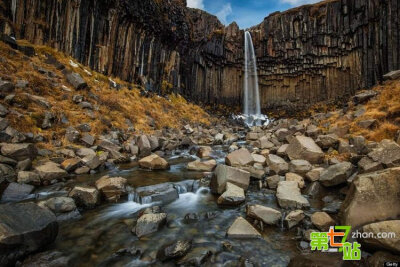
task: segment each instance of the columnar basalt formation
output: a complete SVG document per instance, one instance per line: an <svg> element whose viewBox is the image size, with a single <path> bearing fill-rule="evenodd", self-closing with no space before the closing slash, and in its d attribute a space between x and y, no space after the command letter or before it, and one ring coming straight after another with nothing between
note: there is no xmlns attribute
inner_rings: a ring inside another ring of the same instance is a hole
<svg viewBox="0 0 400 267"><path fill-rule="evenodd" d="M104 74L117 76L128 81L140 82L148 89L164 92L174 90L193 100L210 104L240 105L242 96L243 50L243 31L234 23L225 28L216 17L199 10L187 8L185 0L143 0L139 1L117 0L4 0L0 7L2 32L14 34L19 39L27 39L33 43L50 45L72 56L82 63ZM260 24L251 29L258 60L262 108L272 108L299 109L320 101L335 100L345 100L357 90L374 85L388 71L400 68L400 29L399 24L400 0L334 0L297 8L284 12L271 14Z"/></svg>

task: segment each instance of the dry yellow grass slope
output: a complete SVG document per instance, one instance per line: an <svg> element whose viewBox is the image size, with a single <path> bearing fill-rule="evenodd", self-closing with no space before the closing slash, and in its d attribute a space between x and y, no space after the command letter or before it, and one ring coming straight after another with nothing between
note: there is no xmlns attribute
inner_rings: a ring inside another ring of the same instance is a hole
<svg viewBox="0 0 400 267"><path fill-rule="evenodd" d="M78 63L78 67L71 67L70 62L71 58L48 47L42 46L34 46L37 56L29 58L0 41L0 75L3 79L10 80L15 83L19 80L26 80L30 84L25 88L16 88L14 103L12 107L16 112L7 117L13 127L22 132L40 133L50 140L64 137L66 126L75 126L82 123L89 123L92 128L91 134L100 134L113 127L128 130L127 118L132 122L137 133L143 132L148 133L164 127L178 128L187 123L210 124L210 116L200 107L186 101L183 97L171 93L168 98L160 97L156 95L145 97L140 96L140 88L136 85L127 83L116 78L111 79L121 85L121 89L110 88L109 78L101 74L94 72ZM52 65L44 63L46 59L46 54L50 54L69 69L80 74L89 85L89 89L77 91L67 82L62 72ZM46 108L29 100L25 93L43 97L53 105L49 110L56 116L56 123L50 130L44 130L39 127ZM80 94L94 106L93 112L95 116L88 116L84 110L72 101L72 96ZM38 66L55 74L51 77L38 71ZM64 116L69 121L68 125L62 124L60 119ZM66 90L62 85L67 86L71 91ZM0 100L3 105L9 105ZM27 42L18 42L27 45Z"/></svg>
<svg viewBox="0 0 400 267"><path fill-rule="evenodd" d="M372 141L380 141L384 139L395 139L400 128L400 80L395 80L393 81L387 81L381 85L377 85L372 89L379 93L379 95L369 101L364 105L365 113L354 119L336 114L327 120L321 123L321 125L328 121L333 126L344 126L348 125L350 134L355 135L361 135ZM367 129L360 127L359 122L367 120L372 120L375 119L376 121L373 127ZM350 106L350 110L354 110L355 106Z"/></svg>

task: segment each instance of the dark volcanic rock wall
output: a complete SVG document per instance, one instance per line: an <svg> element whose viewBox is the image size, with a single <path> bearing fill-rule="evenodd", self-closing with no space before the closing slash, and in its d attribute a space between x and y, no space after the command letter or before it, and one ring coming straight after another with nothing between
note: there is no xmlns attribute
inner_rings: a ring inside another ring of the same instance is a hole
<svg viewBox="0 0 400 267"><path fill-rule="evenodd" d="M188 9L184 0L3 0L0 9L2 14L1 27L3 32L10 33L14 29L16 37L26 39L38 44L48 44L71 55L81 62L104 74L118 76L126 80L142 83L151 90L164 91L170 88L194 100L212 104L223 104L236 105L241 104L243 48L243 32L234 23L225 28L215 17L199 10ZM345 100L358 89L374 85L387 71L400 68L400 35L399 30L400 0L336 0L314 5L300 7L281 13L272 14L261 23L251 29L258 59L262 104L263 108L276 108L297 109L320 101L331 100Z"/></svg>

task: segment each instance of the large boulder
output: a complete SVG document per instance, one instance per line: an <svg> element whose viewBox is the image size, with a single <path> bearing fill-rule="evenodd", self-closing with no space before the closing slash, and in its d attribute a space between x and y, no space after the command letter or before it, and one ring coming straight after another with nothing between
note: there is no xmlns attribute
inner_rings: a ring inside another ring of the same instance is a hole
<svg viewBox="0 0 400 267"><path fill-rule="evenodd" d="M135 229L135 234L140 238L146 235L148 235L158 231L162 226L166 224L167 214L165 213L158 213L154 214L150 213L152 214L145 214L140 217L137 222Z"/></svg>
<svg viewBox="0 0 400 267"><path fill-rule="evenodd" d="M204 158L209 158L211 156L212 148L209 146L200 146L198 149L198 150L196 154L199 158L203 159Z"/></svg>
<svg viewBox="0 0 400 267"><path fill-rule="evenodd" d="M325 186L335 186L344 183L346 183L347 179L352 175L353 169L353 165L349 162L342 162L331 166L327 169L321 172L319 181Z"/></svg>
<svg viewBox="0 0 400 267"><path fill-rule="evenodd" d="M152 155L143 158L139 160L139 164L141 168L149 169L154 170L164 170L169 168L169 164L168 163L165 159L161 157L156 154L150 154Z"/></svg>
<svg viewBox="0 0 400 267"><path fill-rule="evenodd" d="M242 149L236 150L234 151L227 155L227 156L225 159L226 164L230 166L242 166L251 165L254 161L254 160L249 151L245 148L240 148Z"/></svg>
<svg viewBox="0 0 400 267"><path fill-rule="evenodd" d="M266 224L271 225L277 225L280 221L282 217L282 216L281 212L277 210L272 208L259 205L255 204L257 205L248 205L246 211L247 216L257 220L259 220Z"/></svg>
<svg viewBox="0 0 400 267"><path fill-rule="evenodd" d="M400 220L391 220L389 221L385 221L369 224L362 227L362 231L369 237L365 238L362 238L361 242L366 246L375 249L379 249L388 250L400 255ZM388 236L389 234L394 236Z"/></svg>
<svg viewBox="0 0 400 267"><path fill-rule="evenodd" d="M335 221L325 212L314 212L311 217L311 221L320 231L327 232L331 226L335 226Z"/></svg>
<svg viewBox="0 0 400 267"><path fill-rule="evenodd" d="M227 181L234 184L246 190L248 188L250 180L250 173L246 171L236 168L224 165L218 165L215 170L213 176L211 180L211 191L216 194L222 194L225 190Z"/></svg>
<svg viewBox="0 0 400 267"><path fill-rule="evenodd" d="M35 169L39 175L42 181L49 181L56 180L64 178L68 176L68 173L64 170L60 168L58 164L57 164L53 162L49 161L41 165L36 167Z"/></svg>
<svg viewBox="0 0 400 267"><path fill-rule="evenodd" d="M140 135L137 140L137 144L139 148L139 153L140 157L145 157L150 155L151 153L151 145L149 140L147 136L145 135Z"/></svg>
<svg viewBox="0 0 400 267"><path fill-rule="evenodd" d="M97 189L93 187L88 187L76 186L69 192L69 197L73 198L78 206L81 207L89 208L93 208L100 203L100 193Z"/></svg>
<svg viewBox="0 0 400 267"><path fill-rule="evenodd" d="M303 211L301 210L295 210L290 212L288 212L290 213L286 216L284 221L286 226L290 229L295 226L299 224L305 217L305 215Z"/></svg>
<svg viewBox="0 0 400 267"><path fill-rule="evenodd" d="M308 161L304 160L292 160L289 164L289 171L300 175L304 175L313 168L312 167L312 166Z"/></svg>
<svg viewBox="0 0 400 267"><path fill-rule="evenodd" d="M288 155L291 160L299 159L303 159L308 161L313 164L316 164L322 162L324 157L324 154L320 147L316 144L312 138L304 136L296 136L291 139L289 145L286 151Z"/></svg>
<svg viewBox="0 0 400 267"><path fill-rule="evenodd" d="M120 197L128 193L126 187L127 181L125 178L119 177L114 177L104 176L95 182L95 185L98 190L103 194L108 201L110 201L114 202L118 201Z"/></svg>
<svg viewBox="0 0 400 267"><path fill-rule="evenodd" d="M26 143L24 144L3 144L1 147L1 151L2 155L11 158L15 160L20 161L27 159L31 159L32 160L36 157L37 153L37 149L36 148L33 144Z"/></svg>
<svg viewBox="0 0 400 267"><path fill-rule="evenodd" d="M394 141L385 139L380 142L377 148L376 148L371 152L368 155L373 161L382 163L384 166L389 168L392 167L399 166L400 164L400 145L399 145Z"/></svg>
<svg viewBox="0 0 400 267"><path fill-rule="evenodd" d="M325 135L319 135L316 141L316 142L321 148L326 149L333 148L337 148L337 147L339 143L339 137L335 134L329 134Z"/></svg>
<svg viewBox="0 0 400 267"><path fill-rule="evenodd" d="M36 185L40 185L41 183L40 177L37 173L33 172L23 171L19 171L18 173L17 182L21 184L27 184Z"/></svg>
<svg viewBox="0 0 400 267"><path fill-rule="evenodd" d="M396 167L375 172L358 175L352 183L341 208L342 225L349 225L355 227L369 223L398 217L400 214L400 167Z"/></svg>
<svg viewBox="0 0 400 267"><path fill-rule="evenodd" d="M198 171L209 172L213 171L217 163L216 162L213 158L212 160L202 161L198 160L190 162L187 165L187 169L193 171Z"/></svg>
<svg viewBox="0 0 400 267"><path fill-rule="evenodd" d="M86 82L81 76L80 74L72 72L73 73L70 73L66 74L66 78L67 80L75 89L80 90L85 88L88 86Z"/></svg>
<svg viewBox="0 0 400 267"><path fill-rule="evenodd" d="M275 174L282 175L289 171L289 164L282 158L278 156L273 154L269 154L266 158L267 165L272 173Z"/></svg>
<svg viewBox="0 0 400 267"><path fill-rule="evenodd" d="M82 161L86 166L93 170L99 167L102 163L102 160L101 162L100 157L95 154L89 154L83 158Z"/></svg>
<svg viewBox="0 0 400 267"><path fill-rule="evenodd" d="M34 190L34 186L26 184L21 184L12 182L8 184L1 196L1 202L14 202L23 200L27 198Z"/></svg>
<svg viewBox="0 0 400 267"><path fill-rule="evenodd" d="M309 207L310 205L307 199L301 195L300 189L297 182L295 181L282 181L278 183L276 198L277 197L280 207L285 208L295 208L300 209L304 207Z"/></svg>
<svg viewBox="0 0 400 267"><path fill-rule="evenodd" d="M135 189L138 199L135 201L143 204L155 202L161 202L162 204L166 204L171 202L179 198L178 191L177 191L172 183L162 183L164 184L151 185L149 186L139 187Z"/></svg>
<svg viewBox="0 0 400 267"><path fill-rule="evenodd" d="M14 266L15 262L20 259L29 254L39 250L50 244L55 240L58 233L58 224L55 216L52 212L33 203L29 202L28 203L8 204L0 205L0 266Z"/></svg>
<svg viewBox="0 0 400 267"><path fill-rule="evenodd" d="M243 188L237 186L229 182L227 182L226 187L226 191L218 198L217 202L219 205L223 205L234 206L239 205L245 201L245 194Z"/></svg>
<svg viewBox="0 0 400 267"><path fill-rule="evenodd" d="M295 173L286 173L285 175L286 181L294 181L298 183L299 188L303 188L305 187L305 183L303 177Z"/></svg>
<svg viewBox="0 0 400 267"><path fill-rule="evenodd" d="M79 158L70 158L65 160L61 163L61 167L68 172L71 172L78 168L81 164L81 159Z"/></svg>
<svg viewBox="0 0 400 267"><path fill-rule="evenodd" d="M261 238L261 234L246 220L242 217L238 217L233 223L230 227L227 232L227 236L230 238L241 239L246 239Z"/></svg>

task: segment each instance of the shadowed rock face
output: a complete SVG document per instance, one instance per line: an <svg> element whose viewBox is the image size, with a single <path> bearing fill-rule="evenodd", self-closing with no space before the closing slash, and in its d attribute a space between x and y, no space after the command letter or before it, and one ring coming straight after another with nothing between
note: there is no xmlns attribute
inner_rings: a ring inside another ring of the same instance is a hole
<svg viewBox="0 0 400 267"><path fill-rule="evenodd" d="M15 12L11 9L12 0L4 0L6 9L0 11L8 20L0 20L1 32L10 33L11 21L16 26L15 35L38 44L48 44L71 55L81 62L102 73L117 76L129 81L140 82L150 89L164 91L172 85L172 89L196 101L218 104L240 104L242 91L243 33L234 22L226 28L215 17L197 9L186 8L183 0L158 1L150 0L135 1L121 0L47 0L17 1ZM388 71L400 68L399 14L400 6L397 0L336 0L297 8L284 12L271 14L258 25L250 29L253 39L258 61L261 103L263 108L284 108L290 110L299 109L320 101L344 101L358 89L374 85Z"/></svg>

